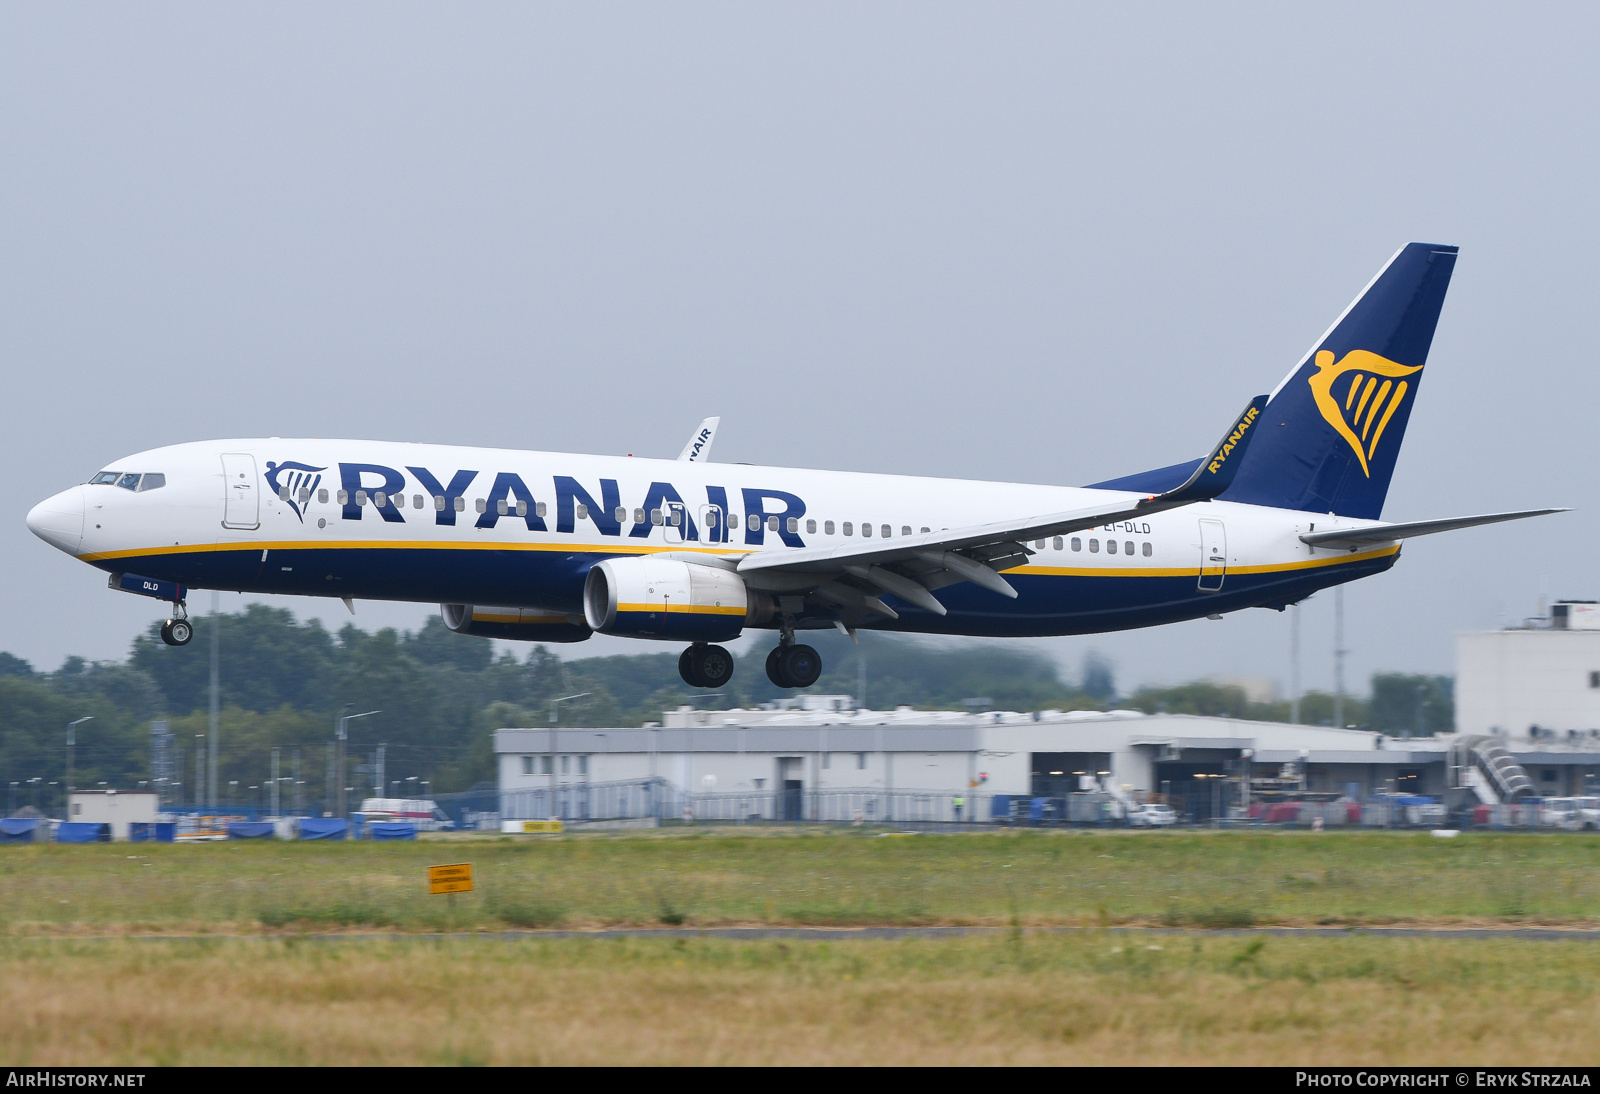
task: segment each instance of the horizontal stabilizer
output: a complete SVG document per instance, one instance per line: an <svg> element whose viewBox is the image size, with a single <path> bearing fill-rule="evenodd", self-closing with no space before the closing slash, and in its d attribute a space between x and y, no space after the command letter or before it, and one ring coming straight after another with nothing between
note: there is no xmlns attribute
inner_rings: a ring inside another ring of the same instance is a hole
<svg viewBox="0 0 1600 1094"><path fill-rule="evenodd" d="M1356 546L1366 544L1388 542L1424 535L1532 517L1570 511L1566 508L1545 509L1462 517L1306 533L1299 536L1300 541L1314 547Z"/></svg>

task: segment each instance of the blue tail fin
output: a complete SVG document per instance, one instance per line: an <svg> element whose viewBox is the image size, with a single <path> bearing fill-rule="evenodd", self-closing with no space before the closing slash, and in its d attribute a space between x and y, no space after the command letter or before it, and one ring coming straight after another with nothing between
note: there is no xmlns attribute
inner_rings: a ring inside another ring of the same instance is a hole
<svg viewBox="0 0 1600 1094"><path fill-rule="evenodd" d="M1457 248L1411 243L1403 247L1274 392L1258 436L1225 499L1229 500L1369 519L1379 518L1456 259Z"/></svg>
<svg viewBox="0 0 1600 1094"><path fill-rule="evenodd" d="M1456 259L1457 248L1411 243L1400 250L1274 391L1258 425L1256 437L1223 500L1372 519L1380 515ZM1183 480L1190 463L1096 485L1109 488L1161 490Z"/></svg>

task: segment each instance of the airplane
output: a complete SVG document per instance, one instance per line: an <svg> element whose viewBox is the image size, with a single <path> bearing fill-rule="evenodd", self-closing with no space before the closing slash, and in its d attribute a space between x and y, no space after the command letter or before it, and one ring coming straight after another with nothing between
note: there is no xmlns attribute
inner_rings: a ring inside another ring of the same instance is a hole
<svg viewBox="0 0 1600 1094"><path fill-rule="evenodd" d="M719 419L707 418L677 461L372 441L269 438L192 442L135 453L33 507L26 523L42 540L109 574L110 587L172 603L160 636L171 646L190 642L187 592L200 589L366 599L438 603L446 626L464 635L549 642L580 642L595 634L684 643L679 672L691 687L718 688L731 679L735 660L721 644L750 629L778 632L765 671L779 688L809 688L823 671L820 655L796 637L809 630L865 628L948 635L1051 636L1147 627L1259 607L1281 610L1322 589L1389 570L1410 537L1564 511L1543 509L1394 524L1379 519L1457 256L1457 247L1412 243L1402 247L1270 394L1253 398L1204 457L1080 488L706 462Z"/></svg>

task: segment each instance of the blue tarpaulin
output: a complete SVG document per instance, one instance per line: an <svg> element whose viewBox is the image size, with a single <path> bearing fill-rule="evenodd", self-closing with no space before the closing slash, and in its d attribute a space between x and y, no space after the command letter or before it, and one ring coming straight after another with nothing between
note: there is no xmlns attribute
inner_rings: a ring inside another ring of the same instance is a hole
<svg viewBox="0 0 1600 1094"><path fill-rule="evenodd" d="M348 838L349 824L346 820L335 818L300 818L297 823L298 838L303 840L324 839L342 840Z"/></svg>
<svg viewBox="0 0 1600 1094"><path fill-rule="evenodd" d="M229 822L227 826L227 836L228 840L272 838L274 834L274 825L270 822Z"/></svg>
<svg viewBox="0 0 1600 1094"><path fill-rule="evenodd" d="M39 822L37 818L6 818L0 820L0 842L29 842L36 839Z"/></svg>
<svg viewBox="0 0 1600 1094"><path fill-rule="evenodd" d="M378 822L367 825L372 840L415 840L417 832L417 828L415 824L400 822Z"/></svg>
<svg viewBox="0 0 1600 1094"><path fill-rule="evenodd" d="M132 822L130 825L129 838L131 842L144 842L148 841L167 842L175 842L176 824L172 822Z"/></svg>
<svg viewBox="0 0 1600 1094"><path fill-rule="evenodd" d="M996 795L991 797L991 817L996 818L1007 818L1011 817L1012 795Z"/></svg>
<svg viewBox="0 0 1600 1094"><path fill-rule="evenodd" d="M55 835L56 841L60 843L76 843L109 842L111 838L110 825L103 823L81 822L64 822L58 825Z"/></svg>

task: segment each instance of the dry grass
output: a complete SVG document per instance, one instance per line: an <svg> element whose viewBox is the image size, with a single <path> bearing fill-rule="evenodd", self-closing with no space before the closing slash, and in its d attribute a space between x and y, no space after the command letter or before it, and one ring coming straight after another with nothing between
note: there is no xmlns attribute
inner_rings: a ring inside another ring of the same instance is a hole
<svg viewBox="0 0 1600 1094"><path fill-rule="evenodd" d="M1600 946L1592 943L1091 933L1081 935L820 943L702 940L390 940L222 939L193 941L18 939L0 942L1 1058L16 1066L91 1064L1029 1064L1593 1064Z"/></svg>
<svg viewBox="0 0 1600 1094"><path fill-rule="evenodd" d="M1600 925L1600 835L1471 833L1445 842L1421 833L1120 833L1015 831L886 839L859 832L754 833L746 828L674 832L394 844L284 844L0 846L0 932L8 935L194 931L321 931L351 927L420 930L597 925L864 924L1161 924L1177 926L1449 924ZM452 903L424 895L424 867L446 861L474 861L480 889Z"/></svg>

